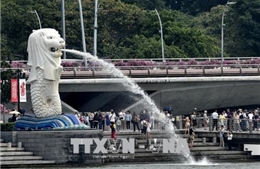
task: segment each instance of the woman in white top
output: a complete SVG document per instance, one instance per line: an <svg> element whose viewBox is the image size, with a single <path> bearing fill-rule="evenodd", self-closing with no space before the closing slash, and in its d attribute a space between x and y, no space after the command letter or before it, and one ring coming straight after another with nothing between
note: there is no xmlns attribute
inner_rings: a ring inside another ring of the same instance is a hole
<svg viewBox="0 0 260 169"><path fill-rule="evenodd" d="M208 128L208 121L207 110L205 110L204 113L203 117L204 125L204 129L205 131L207 126Z"/></svg>
<svg viewBox="0 0 260 169"><path fill-rule="evenodd" d="M146 139L151 139L151 123L149 122L147 122L147 128L146 135Z"/></svg>
<svg viewBox="0 0 260 169"><path fill-rule="evenodd" d="M121 112L119 112L118 116L119 114L119 118L121 122L121 127L119 127L123 130L125 130L125 115L126 115L123 109Z"/></svg>
<svg viewBox="0 0 260 169"><path fill-rule="evenodd" d="M232 144L233 135L231 131L229 131L227 135L227 138L228 150L231 150Z"/></svg>
<svg viewBox="0 0 260 169"><path fill-rule="evenodd" d="M115 122L116 120L116 116L114 112L112 110L110 116L109 114L110 123L111 133L111 137L112 139L116 139L116 126Z"/></svg>

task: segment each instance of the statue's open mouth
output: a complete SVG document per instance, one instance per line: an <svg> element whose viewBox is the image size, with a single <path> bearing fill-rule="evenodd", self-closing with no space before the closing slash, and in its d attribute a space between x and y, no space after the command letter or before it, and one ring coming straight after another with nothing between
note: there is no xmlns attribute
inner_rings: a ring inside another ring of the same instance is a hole
<svg viewBox="0 0 260 169"><path fill-rule="evenodd" d="M53 52L59 51L61 49L52 47L50 50Z"/></svg>

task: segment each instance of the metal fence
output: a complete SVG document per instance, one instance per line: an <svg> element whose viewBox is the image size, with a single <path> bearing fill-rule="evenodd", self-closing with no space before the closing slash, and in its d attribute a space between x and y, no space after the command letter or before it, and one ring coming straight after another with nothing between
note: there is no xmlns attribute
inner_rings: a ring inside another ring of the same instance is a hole
<svg viewBox="0 0 260 169"><path fill-rule="evenodd" d="M260 119L252 119L252 120L245 118L247 119L239 119L239 120L231 118L225 118L224 120L216 119L218 120L213 120L211 116L206 120L202 117L196 117L196 119L191 119L190 122L191 125L196 128L200 128L203 129L203 128L208 131L218 131L223 124L224 129L228 131L234 131L241 132L245 131L245 132L260 131ZM174 123L177 129L185 129L185 119L181 117L184 117L182 116L178 116ZM177 119L180 118L180 120Z"/></svg>

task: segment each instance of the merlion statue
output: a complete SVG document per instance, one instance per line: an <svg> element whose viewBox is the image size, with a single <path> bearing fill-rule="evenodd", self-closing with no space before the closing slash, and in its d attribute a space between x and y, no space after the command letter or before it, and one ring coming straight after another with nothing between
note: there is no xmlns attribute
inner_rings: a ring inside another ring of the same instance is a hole
<svg viewBox="0 0 260 169"><path fill-rule="evenodd" d="M27 50L29 55L28 56L28 64L31 68L31 72L27 81L30 85L32 105L33 109L35 115L25 115L19 118L15 123L15 128L18 130L31 130L54 129L89 129L90 127L81 122L74 114L62 114L61 102L59 94L59 83L62 70L61 62L61 58L62 54L61 49L65 47L65 41L61 38L59 33L54 29L49 28L45 28L34 31L29 37Z"/></svg>
<svg viewBox="0 0 260 169"><path fill-rule="evenodd" d="M27 52L28 50L28 64L31 68L31 70L28 81L27 81L30 85L33 110L36 117L48 117L60 114L62 113L61 103L59 93L59 82L62 70L61 61L62 51L61 53L60 49L65 47L65 41L61 38L59 33L54 29L49 28L45 28L34 31L29 37L28 44Z"/></svg>

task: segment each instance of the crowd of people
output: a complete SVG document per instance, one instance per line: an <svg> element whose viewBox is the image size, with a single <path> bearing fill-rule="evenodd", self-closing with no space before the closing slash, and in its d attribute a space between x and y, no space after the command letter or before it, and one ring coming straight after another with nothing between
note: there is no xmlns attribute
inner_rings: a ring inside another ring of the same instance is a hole
<svg viewBox="0 0 260 169"><path fill-rule="evenodd" d="M259 115L260 111L258 107L257 109L253 110L242 109L232 110L232 111L229 109L225 110L220 113L219 114L218 110L213 111L210 115L205 109L204 113L195 112L195 111L189 116L188 116L184 119L185 125L185 130L187 134L189 128L191 125L196 128L196 127L200 127L202 126L206 131L210 126L212 131L219 131L223 125L224 130L239 131L249 131L250 129L255 131L259 131L260 127L260 119ZM211 125L211 127L209 122L210 118L212 119ZM200 126L197 124L200 123Z"/></svg>
<svg viewBox="0 0 260 169"><path fill-rule="evenodd" d="M231 109L223 110L220 114L217 109L210 114L209 114L207 110L203 112L196 112L196 108L195 108L193 113L192 114L185 117L184 120L185 134L189 135L189 139L190 147L192 147L194 139L194 132L195 128L198 128L203 127L205 131L206 130L210 129L210 131L215 131L219 132L219 142L221 147L225 147L225 144L224 139L225 141L226 139L227 143L228 150L231 150L231 144L233 136L233 132L250 131L260 131L260 118L259 116L260 112L259 108L252 110L243 109L239 109L229 110ZM225 131L227 131L226 135L225 136Z"/></svg>
<svg viewBox="0 0 260 169"><path fill-rule="evenodd" d="M163 130L165 126L164 127L164 123L161 122L160 116L156 115L151 112L147 110L143 110L139 113L127 111L122 110L118 112L112 110L108 112L103 112L99 111L86 113L85 112L81 113L75 112L75 114L79 119L81 122L87 125L92 129L97 129L105 131L110 131L111 133L111 137L115 139L116 137L115 132L127 131L140 132L145 140L151 138L151 130L155 129L159 130ZM171 116L169 111L162 111L161 113L165 115L164 117L168 117L169 121L171 117Z"/></svg>

